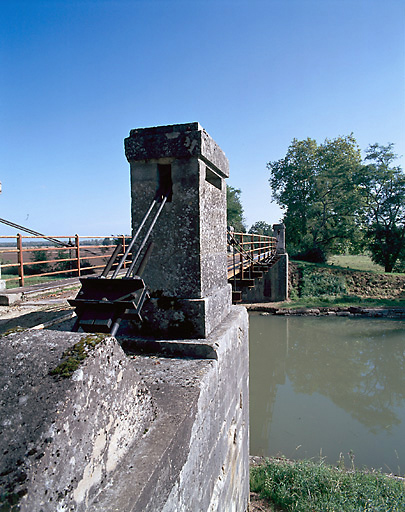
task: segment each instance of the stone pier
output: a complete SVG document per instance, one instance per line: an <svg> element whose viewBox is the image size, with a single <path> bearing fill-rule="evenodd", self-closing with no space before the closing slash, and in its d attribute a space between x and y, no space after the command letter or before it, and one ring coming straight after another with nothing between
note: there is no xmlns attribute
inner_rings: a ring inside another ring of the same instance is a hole
<svg viewBox="0 0 405 512"><path fill-rule="evenodd" d="M134 231L139 225L153 198L164 182L170 190L169 198L153 231L152 238L154 244L151 256L142 278L150 289L152 299L144 310L144 331L153 332L158 336L205 337L229 314L231 302L231 289L227 282L226 235L226 189L225 178L229 176L229 166L227 158L221 149L198 123L192 123L132 130L125 142L125 154L130 164L132 199L132 219Z"/></svg>
<svg viewBox="0 0 405 512"><path fill-rule="evenodd" d="M135 230L152 200L168 192L169 200L165 205L153 231L153 251L142 276L152 295L142 312L144 323L129 335L113 337L69 332L69 324L58 330L12 332L2 337L0 345L2 399L0 413L0 509L18 512L115 512L247 512L249 497L249 383L248 317L245 308L232 305L226 270L226 191L224 179L228 176L228 162L223 152L198 123L132 130L124 143L131 170L133 226Z"/></svg>

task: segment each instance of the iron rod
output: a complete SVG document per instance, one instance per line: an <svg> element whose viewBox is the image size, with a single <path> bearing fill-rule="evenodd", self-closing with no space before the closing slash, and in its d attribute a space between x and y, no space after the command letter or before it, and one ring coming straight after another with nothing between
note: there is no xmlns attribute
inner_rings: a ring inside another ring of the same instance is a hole
<svg viewBox="0 0 405 512"><path fill-rule="evenodd" d="M149 243L149 244L138 268L136 271L136 276L141 277L143 273L147 263L152 251L154 245L153 241Z"/></svg>
<svg viewBox="0 0 405 512"><path fill-rule="evenodd" d="M136 263L139 258L140 254L146 243L155 224L160 214L167 199L167 196L163 197L163 198L158 210L146 234L144 239L135 256L126 274L126 277L130 277L132 273Z"/></svg>
<svg viewBox="0 0 405 512"><path fill-rule="evenodd" d="M101 277L107 277L107 276L111 269L118 255L122 249L122 244L118 243L108 261L101 275Z"/></svg>
<svg viewBox="0 0 405 512"><path fill-rule="evenodd" d="M154 206L157 201L154 199L151 204L147 212L143 218L140 225L137 230L126 250L118 265L113 274L112 278L116 278L123 265L127 258L139 234L150 214Z"/></svg>

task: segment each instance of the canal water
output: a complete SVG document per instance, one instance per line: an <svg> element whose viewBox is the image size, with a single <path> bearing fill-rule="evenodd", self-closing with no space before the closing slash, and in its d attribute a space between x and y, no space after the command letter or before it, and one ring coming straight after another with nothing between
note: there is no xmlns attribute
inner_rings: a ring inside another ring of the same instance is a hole
<svg viewBox="0 0 405 512"><path fill-rule="evenodd" d="M326 457L326 462L332 464L344 458L346 466L368 467L405 475L405 320L334 317L281 317L250 312L250 454L255 455L274 456L281 455L293 459Z"/></svg>

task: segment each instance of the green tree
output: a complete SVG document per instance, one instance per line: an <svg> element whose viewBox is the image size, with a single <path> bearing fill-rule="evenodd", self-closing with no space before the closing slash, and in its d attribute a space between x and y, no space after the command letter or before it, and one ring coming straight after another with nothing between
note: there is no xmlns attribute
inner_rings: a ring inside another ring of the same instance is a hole
<svg viewBox="0 0 405 512"><path fill-rule="evenodd" d="M318 145L316 141L310 138L300 141L293 139L284 158L267 164L270 174L270 185L272 192L272 199L277 202L284 212L283 222L286 226L286 239L289 253L300 254L303 258L313 261L324 261L329 253L339 253L356 246L359 236L359 229L354 217L358 207L358 189L354 178L361 165L361 154L353 135L331 139L326 139L323 144Z"/></svg>
<svg viewBox="0 0 405 512"><path fill-rule="evenodd" d="M240 196L242 191L227 185L227 225L232 226L235 230L235 232L245 232L246 230L243 214L244 214Z"/></svg>
<svg viewBox="0 0 405 512"><path fill-rule="evenodd" d="M358 174L358 182L363 202L362 214L361 218L367 234L368 245L373 261L384 266L386 272L392 272L397 262L401 264L405 261L405 175L400 166L395 166L394 163L397 157L393 151L393 146L392 142L385 146L376 143L369 145L366 151L365 165L361 168Z"/></svg>
<svg viewBox="0 0 405 512"><path fill-rule="evenodd" d="M249 230L249 233L257 234L261 235L272 236L273 234L273 229L271 225L263 221L258 221L253 224Z"/></svg>

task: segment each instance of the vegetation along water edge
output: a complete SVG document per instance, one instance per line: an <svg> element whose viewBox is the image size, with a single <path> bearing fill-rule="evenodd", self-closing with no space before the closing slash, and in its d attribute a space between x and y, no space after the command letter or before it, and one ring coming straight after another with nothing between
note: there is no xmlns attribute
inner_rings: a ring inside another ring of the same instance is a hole
<svg viewBox="0 0 405 512"><path fill-rule="evenodd" d="M294 461L281 458L264 459L260 457L250 457L250 487L252 492L262 499L260 508L255 508L253 499L253 510L257 510L281 512L338 512L382 511L399 512L405 510L405 479L384 474L378 471L365 469L361 470L352 467L346 468L343 456L334 466L325 464L321 457L319 461L309 460Z"/></svg>
<svg viewBox="0 0 405 512"><path fill-rule="evenodd" d="M291 261L289 267L289 300L281 303L272 303L264 302L246 305L249 310L262 311L274 314L310 314L315 315L324 314L382 316L405 316L405 273L393 273L389 274L372 270L362 270L331 264L318 264L299 261Z"/></svg>

